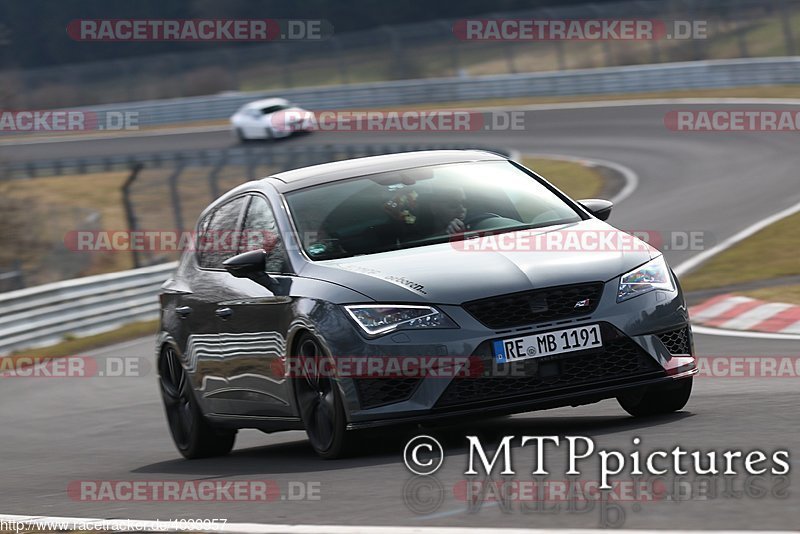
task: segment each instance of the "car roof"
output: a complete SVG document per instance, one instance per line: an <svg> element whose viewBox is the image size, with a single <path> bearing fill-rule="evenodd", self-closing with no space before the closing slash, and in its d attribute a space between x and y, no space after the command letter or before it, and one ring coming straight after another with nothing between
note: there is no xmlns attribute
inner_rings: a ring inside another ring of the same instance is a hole
<svg viewBox="0 0 800 534"><path fill-rule="evenodd" d="M281 98L268 98L254 101L246 104L244 107L249 109L266 107L278 105L284 105L288 104L288 100Z"/></svg>
<svg viewBox="0 0 800 534"><path fill-rule="evenodd" d="M431 165L477 161L506 160L506 156L483 150L473 150L435 150L419 151L364 157L316 165L279 173L263 179L271 182L279 192L284 193L316 185L383 172L389 172Z"/></svg>

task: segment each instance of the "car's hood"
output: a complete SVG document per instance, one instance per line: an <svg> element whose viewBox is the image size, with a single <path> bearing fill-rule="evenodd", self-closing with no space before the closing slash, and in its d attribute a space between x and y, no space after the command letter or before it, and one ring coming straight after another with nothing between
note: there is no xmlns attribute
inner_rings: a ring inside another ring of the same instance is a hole
<svg viewBox="0 0 800 534"><path fill-rule="evenodd" d="M657 250L598 220L592 219L573 224L525 231L528 236L539 235L541 240L536 243L521 241L522 247L516 245L521 232L502 234L465 241L453 242L369 255L310 263L300 272L301 276L328 280L355 290L380 302L426 302L444 304L458 304L475 299L538 288L591 281L607 281L644 263L659 254ZM614 250L593 250L580 246L567 246L568 240L578 237L590 242L593 237L605 239L606 243L622 241ZM562 235L550 242L546 234Z"/></svg>

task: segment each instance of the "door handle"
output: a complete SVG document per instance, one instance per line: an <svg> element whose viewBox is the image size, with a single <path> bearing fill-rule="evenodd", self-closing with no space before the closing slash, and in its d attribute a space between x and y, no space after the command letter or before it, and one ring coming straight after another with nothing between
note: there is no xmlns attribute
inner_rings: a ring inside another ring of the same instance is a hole
<svg viewBox="0 0 800 534"><path fill-rule="evenodd" d="M188 306L183 306L175 309L176 313L178 314L181 319L183 319L187 318L190 313L192 312L192 308Z"/></svg>
<svg viewBox="0 0 800 534"><path fill-rule="evenodd" d="M224 308L220 308L216 309L215 314L220 318L224 320L228 319L232 316L233 312L232 308L225 307Z"/></svg>

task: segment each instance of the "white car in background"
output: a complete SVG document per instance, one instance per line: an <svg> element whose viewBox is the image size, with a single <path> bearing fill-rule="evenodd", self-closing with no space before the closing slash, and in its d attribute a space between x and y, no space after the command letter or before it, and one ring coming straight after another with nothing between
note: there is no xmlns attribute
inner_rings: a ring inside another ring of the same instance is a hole
<svg viewBox="0 0 800 534"><path fill-rule="evenodd" d="M298 132L308 132L313 130L314 116L312 112L296 106L281 98L271 98L251 102L241 107L230 119L233 131L240 141L245 141L255 139L264 139L269 140L286 137Z"/></svg>

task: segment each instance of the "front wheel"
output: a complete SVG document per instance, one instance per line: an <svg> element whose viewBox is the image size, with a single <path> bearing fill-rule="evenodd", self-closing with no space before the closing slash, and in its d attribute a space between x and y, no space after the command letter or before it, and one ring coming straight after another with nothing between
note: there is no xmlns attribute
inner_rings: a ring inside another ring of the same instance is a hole
<svg viewBox="0 0 800 534"><path fill-rule="evenodd" d="M618 397L617 399L622 408L632 416L639 417L671 413L682 409L687 403L691 394L693 382L693 378L679 379L676 383L652 388L645 388L628 392Z"/></svg>
<svg viewBox="0 0 800 534"><path fill-rule="evenodd" d="M176 447L185 458L190 459L221 456L229 453L233 447L236 435L236 430L219 429L212 427L202 414L192 392L188 377L175 350L169 347L165 347L159 360L159 370L161 391L169 428Z"/></svg>
<svg viewBox="0 0 800 534"><path fill-rule="evenodd" d="M345 456L352 451L353 433L346 430L346 417L342 397L337 385L331 376L327 376L323 369L333 369L332 365L323 365L329 359L318 340L308 333L302 335L297 345L297 355L300 365L300 375L293 378L295 395L300 415L312 448L322 458L333 459Z"/></svg>

